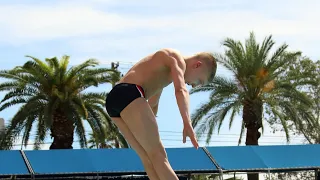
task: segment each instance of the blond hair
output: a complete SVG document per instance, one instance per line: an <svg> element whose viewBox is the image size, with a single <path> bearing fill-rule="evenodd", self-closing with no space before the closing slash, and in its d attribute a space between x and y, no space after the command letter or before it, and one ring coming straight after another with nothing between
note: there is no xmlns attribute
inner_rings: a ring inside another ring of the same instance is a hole
<svg viewBox="0 0 320 180"><path fill-rule="evenodd" d="M198 59L202 60L206 65L209 69L208 69L210 73L208 81L211 82L214 78L216 74L217 68L217 64L216 60L212 54L207 52L201 52L197 54L194 56Z"/></svg>

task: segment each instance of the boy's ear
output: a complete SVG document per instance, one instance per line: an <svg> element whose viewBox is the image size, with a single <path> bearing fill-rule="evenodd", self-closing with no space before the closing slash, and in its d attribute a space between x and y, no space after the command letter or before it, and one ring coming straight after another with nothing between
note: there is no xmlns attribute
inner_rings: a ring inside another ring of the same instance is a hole
<svg viewBox="0 0 320 180"><path fill-rule="evenodd" d="M202 62L201 61L197 61L196 64L196 68L199 68L202 64Z"/></svg>

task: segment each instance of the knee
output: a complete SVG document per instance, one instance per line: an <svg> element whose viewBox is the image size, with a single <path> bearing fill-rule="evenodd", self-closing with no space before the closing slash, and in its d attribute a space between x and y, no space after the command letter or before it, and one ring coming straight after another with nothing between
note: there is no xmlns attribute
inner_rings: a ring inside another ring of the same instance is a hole
<svg viewBox="0 0 320 180"><path fill-rule="evenodd" d="M142 157L141 160L145 168L148 169L153 166L151 161L147 155L146 157Z"/></svg>
<svg viewBox="0 0 320 180"><path fill-rule="evenodd" d="M151 149L147 152L148 156L150 159L150 160L154 162L155 161L162 161L167 159L167 154L165 150L163 145L160 142L159 145L156 146Z"/></svg>

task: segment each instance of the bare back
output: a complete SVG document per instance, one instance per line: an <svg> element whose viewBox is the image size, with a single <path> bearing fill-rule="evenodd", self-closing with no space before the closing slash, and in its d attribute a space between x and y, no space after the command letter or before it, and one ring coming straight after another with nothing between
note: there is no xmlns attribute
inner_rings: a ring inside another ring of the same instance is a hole
<svg viewBox="0 0 320 180"><path fill-rule="evenodd" d="M154 54L151 54L142 59L130 69L127 73L119 82L120 83L131 83L136 84L142 86L145 92L146 99L147 99L154 95L165 87L172 83L172 79L170 75L170 68L166 65L165 60L158 57L155 57ZM164 49L169 53L173 53L177 54L178 52L176 50L168 49Z"/></svg>

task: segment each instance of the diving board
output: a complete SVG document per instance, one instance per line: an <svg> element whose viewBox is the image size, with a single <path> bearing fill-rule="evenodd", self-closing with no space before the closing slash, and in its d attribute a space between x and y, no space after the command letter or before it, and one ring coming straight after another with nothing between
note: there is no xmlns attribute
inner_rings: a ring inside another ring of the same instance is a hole
<svg viewBox="0 0 320 180"><path fill-rule="evenodd" d="M22 176L26 175L30 176L30 174L22 156L20 151L16 150L1 150L0 153L0 176L20 175Z"/></svg>

